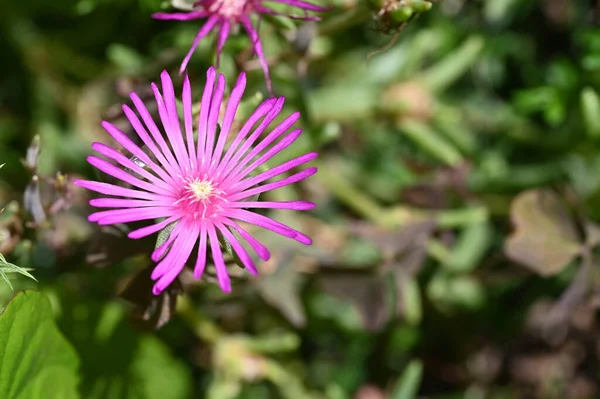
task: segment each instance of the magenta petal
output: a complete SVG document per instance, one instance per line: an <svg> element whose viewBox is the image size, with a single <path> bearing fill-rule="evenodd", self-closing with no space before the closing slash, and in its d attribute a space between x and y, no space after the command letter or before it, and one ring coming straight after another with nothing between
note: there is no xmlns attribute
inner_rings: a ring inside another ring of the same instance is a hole
<svg viewBox="0 0 600 399"><path fill-rule="evenodd" d="M213 224L209 223L207 226L208 230L208 235L210 243L215 267L217 275L217 279L221 288L225 292L231 292L231 286L230 279L228 275L222 252L219 243L218 238L216 234L215 228Z"/></svg>
<svg viewBox="0 0 600 399"><path fill-rule="evenodd" d="M257 31L255 30L249 17L246 16L241 19L241 23L247 31L253 43L254 49L257 55L260 64L262 68L264 73L268 91L272 94L273 93L272 86L271 78L270 77L268 64L262 48L262 45Z"/></svg>
<svg viewBox="0 0 600 399"><path fill-rule="evenodd" d="M218 36L216 55L217 59L217 67L219 67L221 54L227 39L229 35L231 25L228 20L224 20L221 25Z"/></svg>
<svg viewBox="0 0 600 399"><path fill-rule="evenodd" d="M162 180L150 173L128 158L114 149L102 143L95 142L90 146L98 153L116 161L122 166L131 170L140 176L150 181L154 184L167 190L171 190L171 187ZM149 164L158 175L168 177L162 168L159 167L153 163Z"/></svg>
<svg viewBox="0 0 600 399"><path fill-rule="evenodd" d="M207 79L201 101L200 113L198 123L197 159L199 163L204 163L207 134L210 105L212 99L216 77L216 72L213 66L207 72Z"/></svg>
<svg viewBox="0 0 600 399"><path fill-rule="evenodd" d="M211 14L205 10L200 10L198 11L189 12L183 13L156 13L152 15L152 18L162 20L173 20L184 21L208 17Z"/></svg>
<svg viewBox="0 0 600 399"><path fill-rule="evenodd" d="M219 164L221 159L223 150L229 134L238 108L245 90L246 84L246 78L245 73L241 73L228 101L227 107L225 113L223 124L217 144L215 149L211 166L211 171L214 171Z"/></svg>
<svg viewBox="0 0 600 399"><path fill-rule="evenodd" d="M87 161L101 171L115 178L141 189L161 195L170 195L170 192L164 189L139 179L108 162L102 159L92 156L87 157Z"/></svg>
<svg viewBox="0 0 600 399"><path fill-rule="evenodd" d="M172 81L166 70L161 73L161 81L163 92L163 98L168 119L171 129L166 130L167 136L173 148L182 170L185 171L190 165L189 156L186 150L182 135L177 105L176 97Z"/></svg>
<svg viewBox="0 0 600 399"><path fill-rule="evenodd" d="M223 235L227 240L242 262L246 269L251 273L255 275L258 273L255 265L252 259L246 250L233 235L223 224L217 223L216 226Z"/></svg>
<svg viewBox="0 0 600 399"><path fill-rule="evenodd" d="M134 230L128 233L128 237L132 239L139 239L158 232L177 220L177 217L171 217L159 223Z"/></svg>
<svg viewBox="0 0 600 399"><path fill-rule="evenodd" d="M155 219L170 216L172 212L170 208L164 207L148 207L150 208L126 209L114 210L92 213L87 219L93 222L96 221L101 225L108 225L113 224L126 223L151 219Z"/></svg>
<svg viewBox="0 0 600 399"><path fill-rule="evenodd" d="M220 74L217 80L217 85L212 99L208 117L207 134L207 138L203 160L203 165L210 165L213 149L215 142L215 138L217 131L217 126L222 102L224 95L226 81L224 75Z"/></svg>
<svg viewBox="0 0 600 399"><path fill-rule="evenodd" d="M173 282L183 269L186 263L189 258L195 243L198 237L198 226L195 224L191 224L186 230L185 234L180 235L184 238L180 242L175 242L168 253L175 253L174 259L169 259L170 263L165 269L165 273L162 275L154 286L153 291L155 295L159 294ZM162 268L158 264L155 270ZM166 257L163 262L167 261Z"/></svg>
<svg viewBox="0 0 600 399"><path fill-rule="evenodd" d="M223 180L229 175L231 171L237 169L239 161L251 147L253 144L270 124L279 114L284 104L284 98L279 98L253 133L244 141L240 140L241 147L235 153L227 163L223 162L219 169L218 177ZM232 144L230 150L236 144L237 138ZM238 136L238 137L242 137L242 130Z"/></svg>
<svg viewBox="0 0 600 399"><path fill-rule="evenodd" d="M184 117L184 125L186 134L187 146L191 165L193 169L196 164L196 146L194 140L193 117L192 91L190 81L188 75L186 74L183 85L182 94L182 98Z"/></svg>
<svg viewBox="0 0 600 399"><path fill-rule="evenodd" d="M312 152L301 156L269 169L255 176L239 182L231 186L230 191L240 191L253 186L267 180L278 176L290 170L313 160L318 156L318 153Z"/></svg>
<svg viewBox="0 0 600 399"><path fill-rule="evenodd" d="M274 232L286 237L291 238L306 245L312 244L312 240L302 233L292 228L274 220L259 214L240 209L235 210L229 210L224 212L224 216L250 223Z"/></svg>
<svg viewBox="0 0 600 399"><path fill-rule="evenodd" d="M201 223L200 230L200 237L198 251L198 255L193 274L195 279L199 279L203 274L205 269L206 263L207 241L207 230L206 223Z"/></svg>
<svg viewBox="0 0 600 399"><path fill-rule="evenodd" d="M270 160L274 156L295 142L301 134L302 130L295 130L282 139L281 141L268 150L261 156L241 171L233 176L230 180L238 180L242 179L257 168ZM240 167L255 156L259 154L270 142L271 137L267 137L263 142L252 150L245 160L240 163Z"/></svg>
<svg viewBox="0 0 600 399"><path fill-rule="evenodd" d="M215 26L219 22L219 18L213 15L208 19L200 30L195 38L193 43L189 51L185 57L181 65L180 70L181 75L185 70L196 48L200 42Z"/></svg>
<svg viewBox="0 0 600 399"><path fill-rule="evenodd" d="M134 93L130 93L130 97L137 110L149 131L152 136L152 140L148 135L143 127L135 115L131 116L130 120L138 135L142 139L144 143L153 153L165 168L171 175L176 175L178 172L178 168L177 163L156 124L141 99ZM154 145L154 141L158 144L160 150ZM122 107L125 111L126 106ZM137 122L135 125L133 121Z"/></svg>
<svg viewBox="0 0 600 399"><path fill-rule="evenodd" d="M82 180L78 180L73 182L76 185L101 194L108 195L123 197L128 197L140 199L157 200L162 197L147 192L136 190L126 188L106 183Z"/></svg>
<svg viewBox="0 0 600 399"><path fill-rule="evenodd" d="M268 209L285 209L301 211L315 209L315 204L311 202L305 201L255 201L247 202L235 201L227 204L227 208L246 208L257 209L261 208Z"/></svg>
<svg viewBox="0 0 600 399"><path fill-rule="evenodd" d="M269 114L273 109L278 100L274 99L268 99L261 104L248 119L242 127L229 147L225 155L218 165L216 172L217 176L221 176L222 173L229 168L229 164L237 149L254 125L262 118ZM264 122L268 119L266 117L263 123L267 124L271 121ZM266 126L262 129L266 128Z"/></svg>
<svg viewBox="0 0 600 399"><path fill-rule="evenodd" d="M136 200L129 199L109 198L99 198L97 199L93 199L89 201L89 204L94 207L101 208L139 208L156 206L160 206L171 205L166 201L158 201Z"/></svg>
<svg viewBox="0 0 600 399"><path fill-rule="evenodd" d="M170 234L166 241L154 250L151 255L151 260L155 262L159 262L163 257L173 243L178 237L182 231L183 227L183 223L179 222L173 229ZM153 276L156 273L160 273L161 271L155 268L153 272ZM155 280L157 278L151 277Z"/></svg>
<svg viewBox="0 0 600 399"><path fill-rule="evenodd" d="M295 183L315 174L317 171L317 167L311 167L288 177L284 179L279 180L244 191L241 192L228 197L228 200L231 202L240 200L258 194L268 191L274 190L281 187L291 184Z"/></svg>
<svg viewBox="0 0 600 399"><path fill-rule="evenodd" d="M303 9L311 11L324 12L332 10L334 8L327 8L316 5L305 1L299 0L267 0L273 2L284 4Z"/></svg>
<svg viewBox="0 0 600 399"><path fill-rule="evenodd" d="M245 230L238 224L228 219L224 219L223 222L226 225L231 227L237 231L252 247L258 255L262 260L266 261L270 259L270 253L267 248Z"/></svg>

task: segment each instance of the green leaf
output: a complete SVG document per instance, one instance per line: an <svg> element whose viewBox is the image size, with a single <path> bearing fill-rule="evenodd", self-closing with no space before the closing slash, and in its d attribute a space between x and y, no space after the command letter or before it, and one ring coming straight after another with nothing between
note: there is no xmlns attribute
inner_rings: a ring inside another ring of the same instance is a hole
<svg viewBox="0 0 600 399"><path fill-rule="evenodd" d="M391 399L415 399L422 379L423 367L421 361L413 360L408 364L403 373L391 396Z"/></svg>
<svg viewBox="0 0 600 399"><path fill-rule="evenodd" d="M415 143L421 149L436 159L450 166L455 166L463 161L463 157L453 145L437 132L427 125L414 120L408 120L403 122L398 126L405 136Z"/></svg>
<svg viewBox="0 0 600 399"><path fill-rule="evenodd" d="M461 233L452 251L452 255L448 261L444 266L453 271L458 272L466 272L471 270L479 265L489 247L492 245L493 233L492 226L486 222L469 224Z"/></svg>
<svg viewBox="0 0 600 399"><path fill-rule="evenodd" d="M61 310L60 322L62 329L77 349L81 359L81 392L84 399L185 399L191 397L191 373L182 362L173 356L169 347L155 336L134 330L126 317L127 312L123 303L115 301L106 303L106 300L89 301L79 293L66 294L63 289L60 296Z"/></svg>
<svg viewBox="0 0 600 399"><path fill-rule="evenodd" d="M470 70L473 65L480 59L480 55L485 46L485 40L479 36L473 36L464 41L462 46L450 53L442 60L422 73L421 78L427 87L433 92L442 92Z"/></svg>
<svg viewBox="0 0 600 399"><path fill-rule="evenodd" d="M581 95L581 105L583 120L587 134L592 138L596 138L600 137L600 97L594 89L590 87L583 88Z"/></svg>
<svg viewBox="0 0 600 399"><path fill-rule="evenodd" d="M2 254L0 254L0 276L9 286L12 291L13 287L6 273L18 273L30 278L37 282L37 280L25 269L15 265L11 263L8 263Z"/></svg>
<svg viewBox="0 0 600 399"><path fill-rule="evenodd" d="M80 397L77 392L78 378L76 373L79 363L76 353L55 325L49 301L43 294L32 291L25 291L18 294L10 303L0 318L0 398L7 399L72 399Z"/></svg>

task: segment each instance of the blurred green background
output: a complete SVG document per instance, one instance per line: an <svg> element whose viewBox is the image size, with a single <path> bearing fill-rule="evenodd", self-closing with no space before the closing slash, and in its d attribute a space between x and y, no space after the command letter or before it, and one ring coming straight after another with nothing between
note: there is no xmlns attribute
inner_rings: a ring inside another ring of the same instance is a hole
<svg viewBox="0 0 600 399"><path fill-rule="evenodd" d="M0 165L0 252L7 259L0 262L14 289L0 280L0 306L7 308L0 318L0 398L212 399L247 398L415 399L600 398L600 352L598 247L600 243L600 15L597 2L578 0L442 0L402 24L385 11L396 3L359 0L335 0L319 3L336 7L318 23L292 23L282 19L262 21L261 32L277 95L287 96L285 114L301 110L304 136L285 156L318 150L317 176L272 197L299 197L318 203L315 212L272 214L311 235L315 244L307 248L269 233L256 232L273 253L273 259L260 265L258 278L230 267L236 278L232 294L222 294L215 283L193 281L186 273L160 298L149 295L150 254L157 238L128 241L125 227L100 228L87 222L89 194L69 183L76 177L104 179L84 161L94 140L112 144L99 123L106 119L130 133L120 107L132 90L148 100L149 86L164 68L174 76L201 23L152 20L152 12L173 10L169 2L158 0L29 0L0 2ZM220 63L230 85L242 69L250 74L240 121L267 95L262 72L242 32L228 40ZM214 37L202 41L188 68L196 100L200 96L207 67L214 63ZM7 261L27 269L39 282L15 273Z"/></svg>

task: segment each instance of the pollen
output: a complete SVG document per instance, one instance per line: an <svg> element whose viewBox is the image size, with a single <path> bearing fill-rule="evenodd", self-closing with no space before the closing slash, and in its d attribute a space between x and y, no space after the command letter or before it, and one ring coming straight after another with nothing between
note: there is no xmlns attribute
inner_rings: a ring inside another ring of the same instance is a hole
<svg viewBox="0 0 600 399"><path fill-rule="evenodd" d="M211 181L195 179L188 183L187 188L195 201L205 201L210 198L215 191Z"/></svg>

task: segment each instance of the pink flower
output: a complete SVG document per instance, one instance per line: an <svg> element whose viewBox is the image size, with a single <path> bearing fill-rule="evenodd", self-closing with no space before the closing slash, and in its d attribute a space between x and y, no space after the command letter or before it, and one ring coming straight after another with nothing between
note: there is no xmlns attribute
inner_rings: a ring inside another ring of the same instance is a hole
<svg viewBox="0 0 600 399"><path fill-rule="evenodd" d="M302 16L286 15L291 18L305 20L318 20L320 18L306 15L308 11L324 12L330 9L324 8L302 0L200 0L194 4L197 10L179 13L157 13L152 16L157 19L170 20L189 20L207 18L205 23L198 33L188 53L184 59L180 69L180 74L184 71L194 51L201 40L214 29L218 29L217 50L217 60L220 55L232 28L237 24L241 24L248 33L253 43L254 48L264 72L269 92L272 93L272 87L267 63L258 34L258 30L253 27L250 16L254 13L258 14L283 15L264 4L269 2L283 4L302 9L306 14Z"/></svg>
<svg viewBox="0 0 600 399"><path fill-rule="evenodd" d="M217 234L222 234L250 272L256 274L257 270L249 254L232 232L238 233L263 260L269 260L270 252L241 226L240 221L255 225L308 245L312 244L310 238L294 229L248 209L275 209L308 210L314 208L314 203L303 201L275 202L257 201L251 197L303 180L317 172L314 166L284 177L287 172L316 158L317 153L309 153L261 172L257 169L278 153L292 144L301 134L301 129L289 130L299 118L298 111L289 116L262 138L263 134L282 110L285 98L273 98L263 101L237 133L231 131L235 115L245 89L246 79L245 74L240 75L228 102L221 125L221 131L217 134L217 125L225 88L225 78L210 67L207 73L207 81L202 98L196 137L192 117L192 96L189 79L184 80L182 97L183 107L183 129L180 123L173 83L166 70L161 74L162 94L156 84L152 85L166 140L139 97L134 93L129 94L140 117L127 105L123 105L124 112L145 148L141 148L108 121L101 123L107 132L132 155L145 164L146 168L114 149L101 143L92 143L93 150L118 163L119 167L99 157L90 156L87 161L101 171L128 184L131 188L100 182L80 180L74 184L110 197L90 200L93 207L113 209L92 213L88 219L101 225L106 225L158 219L162 221L130 232L128 236L135 240L158 232L171 224L176 223L167 241L153 252L151 258L157 264L151 276L156 281L153 292L157 295L170 285L184 267L194 248L198 244L198 255L194 268L195 279L202 277L207 261L207 248L210 247L220 287L226 293L232 289ZM267 183L272 177L279 180ZM227 144L230 135L234 138Z"/></svg>

